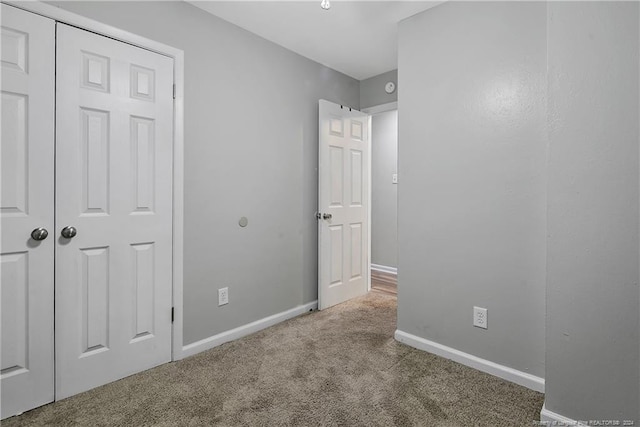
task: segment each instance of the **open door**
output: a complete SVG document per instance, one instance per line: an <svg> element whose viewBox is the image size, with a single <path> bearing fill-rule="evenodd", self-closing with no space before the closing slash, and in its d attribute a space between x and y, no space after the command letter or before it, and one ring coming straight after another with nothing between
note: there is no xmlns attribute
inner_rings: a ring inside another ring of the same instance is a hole
<svg viewBox="0 0 640 427"><path fill-rule="evenodd" d="M319 100L319 208L317 216L319 223L319 268L318 305L320 310L327 308L366 293L369 287L369 215L370 115L324 100Z"/></svg>

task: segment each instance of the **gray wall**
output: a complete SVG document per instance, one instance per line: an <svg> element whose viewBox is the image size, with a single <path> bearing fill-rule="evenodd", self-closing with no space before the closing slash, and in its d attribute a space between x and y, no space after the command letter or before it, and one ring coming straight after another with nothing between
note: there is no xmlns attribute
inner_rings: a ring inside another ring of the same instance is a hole
<svg viewBox="0 0 640 427"><path fill-rule="evenodd" d="M360 81L360 108L367 108L392 102L396 102L398 98L398 70L394 70ZM396 90L391 94L387 94L385 90L385 84L390 81L396 83Z"/></svg>
<svg viewBox="0 0 640 427"><path fill-rule="evenodd" d="M540 377L544 377L544 315L545 309L546 211L546 7L544 3L498 2L448 2L401 22L399 28L399 194L399 274L398 329L403 331ZM473 305L488 308L488 331L471 326Z"/></svg>
<svg viewBox="0 0 640 427"><path fill-rule="evenodd" d="M593 420L638 420L639 342L638 334L639 284L639 130L639 83L638 2L550 2L548 6L549 115L548 255L546 347L546 408L574 419Z"/></svg>
<svg viewBox="0 0 640 427"><path fill-rule="evenodd" d="M314 300L317 296L317 225L313 214L317 208L318 99L322 98L358 108L360 82L291 52L183 2L92 2L55 2L62 8L185 50L185 217L184 344L190 343ZM229 286L229 305L217 307L217 288ZM241 215L249 218L249 226L243 229L237 225Z"/></svg>
<svg viewBox="0 0 640 427"><path fill-rule="evenodd" d="M389 267L397 267L397 192L398 184L392 184L392 174L397 173L397 150L398 146L397 127L398 111L390 111L372 115L372 203L371 222L372 234L371 263Z"/></svg>

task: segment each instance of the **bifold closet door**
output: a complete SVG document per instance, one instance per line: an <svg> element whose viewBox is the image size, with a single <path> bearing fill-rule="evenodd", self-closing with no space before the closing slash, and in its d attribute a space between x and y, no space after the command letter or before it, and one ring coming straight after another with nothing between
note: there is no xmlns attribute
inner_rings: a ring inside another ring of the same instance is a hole
<svg viewBox="0 0 640 427"><path fill-rule="evenodd" d="M54 88L55 21L2 4L1 96L2 102L1 125L0 173L1 187L0 197L1 239L0 247L1 273L1 417L5 418L52 401L54 397L53 325L54 315L54 164Z"/></svg>
<svg viewBox="0 0 640 427"><path fill-rule="evenodd" d="M66 25L57 23L56 145L56 331L56 400L72 395L169 361L171 357L172 235L173 59L158 54Z"/></svg>

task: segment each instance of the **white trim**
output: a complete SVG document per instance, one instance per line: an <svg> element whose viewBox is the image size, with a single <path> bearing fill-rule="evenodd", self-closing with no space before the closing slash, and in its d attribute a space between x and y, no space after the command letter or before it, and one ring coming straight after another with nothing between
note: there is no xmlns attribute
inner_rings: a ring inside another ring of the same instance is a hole
<svg viewBox="0 0 640 427"><path fill-rule="evenodd" d="M152 51L174 59L174 83L176 87L176 97L174 101L174 149L173 192L173 305L175 312L172 334L172 360L177 360L181 358L183 339L183 243L184 203L184 72L184 52L180 49L128 32L38 1L2 1L11 6L89 31Z"/></svg>
<svg viewBox="0 0 640 427"><path fill-rule="evenodd" d="M375 106L370 107L362 109L362 112L372 115L384 112L393 111L398 109L398 102L397 101Z"/></svg>
<svg viewBox="0 0 640 427"><path fill-rule="evenodd" d="M184 137L184 54L181 50L178 55L174 57L174 82L176 89L174 104L174 161L173 196L174 201L173 212L173 297L174 317L172 335L172 361L182 359L183 335L183 287L184 273L183 269L184 253Z"/></svg>
<svg viewBox="0 0 640 427"><path fill-rule="evenodd" d="M285 311L221 333L185 346L182 349L181 358L188 357L231 341L241 338L300 315L310 311L317 310L318 304L317 300Z"/></svg>
<svg viewBox="0 0 640 427"><path fill-rule="evenodd" d="M410 346L454 361L481 371L520 385L539 392L544 393L544 389L545 379L487 360L475 356L402 331L396 330L395 335L395 339L400 342Z"/></svg>
<svg viewBox="0 0 640 427"><path fill-rule="evenodd" d="M567 426L586 427L586 425L579 422L566 417L546 409L546 401L540 413L540 425L545 426Z"/></svg>
<svg viewBox="0 0 640 427"><path fill-rule="evenodd" d="M372 250L372 181L372 162L373 152L372 115L368 114L368 141L369 145L368 166L368 175L367 179L368 191L367 216L368 230L368 242L367 265L368 265L367 272L367 292L371 291L371 270L372 266L371 262Z"/></svg>
<svg viewBox="0 0 640 427"><path fill-rule="evenodd" d="M397 268L395 267L386 266L382 265L374 264L372 262L371 266L371 270L373 270L385 273L392 274L397 276Z"/></svg>

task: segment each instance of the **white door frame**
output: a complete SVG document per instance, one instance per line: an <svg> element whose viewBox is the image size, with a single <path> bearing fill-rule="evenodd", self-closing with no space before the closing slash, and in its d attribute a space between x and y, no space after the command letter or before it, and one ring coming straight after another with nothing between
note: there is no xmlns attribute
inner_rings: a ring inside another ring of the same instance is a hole
<svg viewBox="0 0 640 427"><path fill-rule="evenodd" d="M67 24L173 58L174 62L174 73L175 95L174 103L173 170L173 291L174 322L172 324L172 360L178 360L183 358L183 270L184 189L184 83L184 51L99 22L38 1L3 1L3 3Z"/></svg>
<svg viewBox="0 0 640 427"><path fill-rule="evenodd" d="M397 110L398 108L398 102L396 101L392 102L378 105L366 108L363 108L361 111L370 115L374 115L380 113Z"/></svg>
<svg viewBox="0 0 640 427"><path fill-rule="evenodd" d="M372 207L372 163L371 165L373 154L373 136L372 132L373 120L373 115L380 113L397 110L398 108L398 102L396 101L361 109L361 111L370 115L371 116L369 133L370 137L371 153L369 157L369 162L368 166L369 170L369 189L368 212L369 218L368 231L369 235L368 262L368 290L371 291L371 262L372 240L372 223L371 219Z"/></svg>

